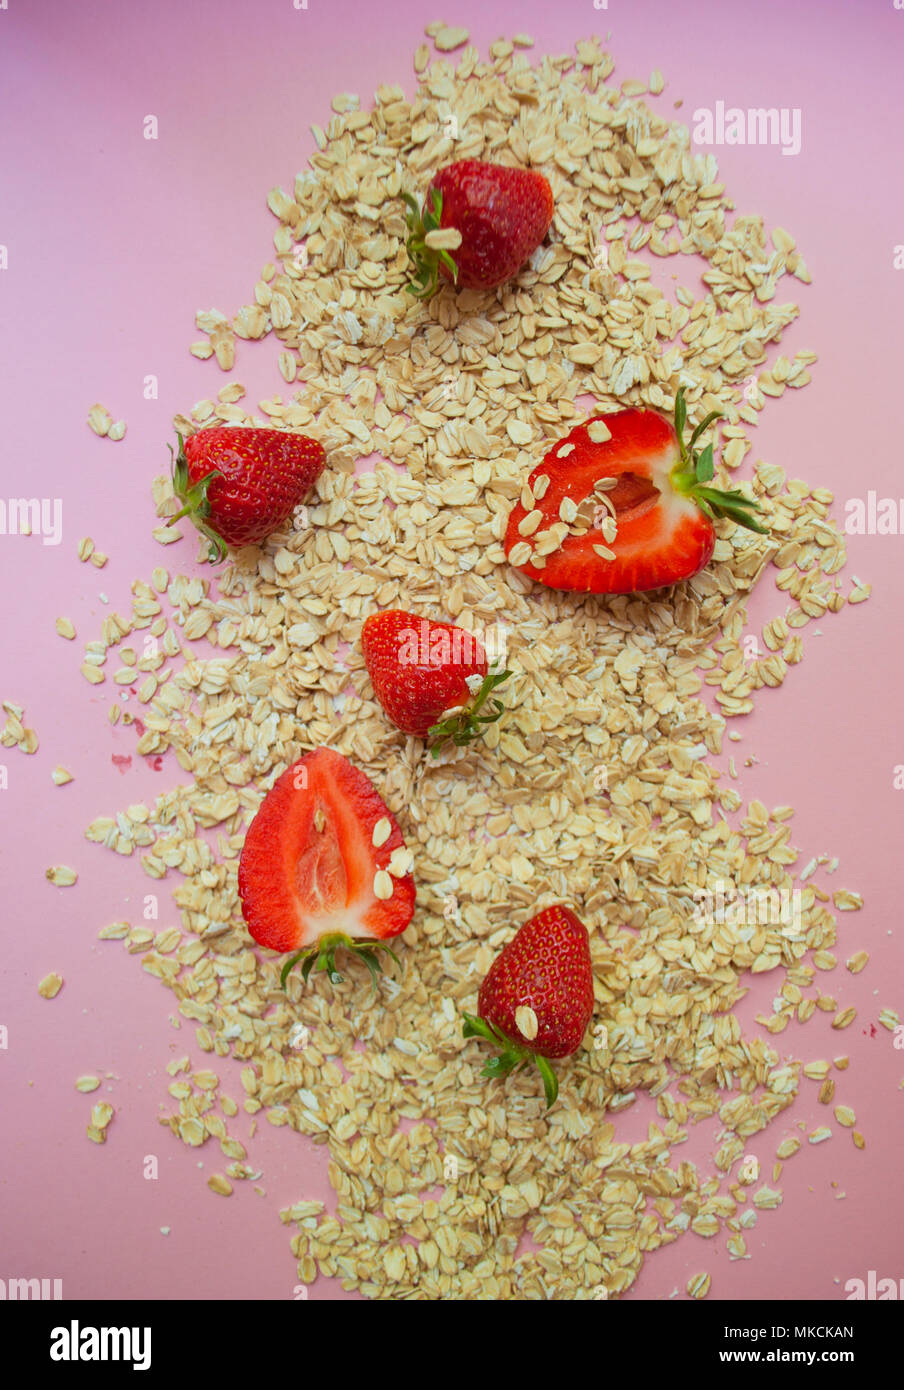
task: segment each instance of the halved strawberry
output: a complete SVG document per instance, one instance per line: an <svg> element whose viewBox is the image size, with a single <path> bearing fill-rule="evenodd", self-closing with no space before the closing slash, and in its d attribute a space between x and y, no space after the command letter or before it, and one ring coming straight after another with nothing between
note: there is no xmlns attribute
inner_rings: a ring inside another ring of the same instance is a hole
<svg viewBox="0 0 904 1390"><path fill-rule="evenodd" d="M685 442L686 404L682 387L676 395L675 425L657 411L630 409L588 419L552 448L527 480L535 501L529 510L520 500L510 513L505 540L506 553L512 563L535 581L552 588L600 593L631 593L671 585L694 575L710 561L715 543L713 518L724 517L763 535L767 531L754 517L758 505L738 490L722 491L709 486L714 470L712 443L697 454L694 447L701 434L720 414L711 411Z"/></svg>
<svg viewBox="0 0 904 1390"><path fill-rule="evenodd" d="M416 887L409 871L411 858L396 820L364 773L333 749L319 748L305 755L281 775L265 797L247 832L239 863L238 886L244 918L255 941L278 952L296 952L283 968L281 979L302 959L305 980L315 964L340 981L333 955L340 945L353 950L368 966L376 980L378 949L391 950L385 942L403 931L413 916Z"/></svg>

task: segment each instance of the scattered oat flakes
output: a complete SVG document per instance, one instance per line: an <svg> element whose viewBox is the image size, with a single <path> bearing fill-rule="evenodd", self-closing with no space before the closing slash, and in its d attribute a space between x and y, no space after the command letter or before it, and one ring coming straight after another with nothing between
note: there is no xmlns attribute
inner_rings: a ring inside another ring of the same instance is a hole
<svg viewBox="0 0 904 1390"><path fill-rule="evenodd" d="M453 227L435 229L427 233L424 239L426 246L432 249L441 249L454 250L461 246L462 238L461 232Z"/></svg>
<svg viewBox="0 0 904 1390"><path fill-rule="evenodd" d="M123 939L128 936L130 928L128 923L123 921L116 921L99 930L98 935L98 939L109 940L118 940Z"/></svg>
<svg viewBox="0 0 904 1390"><path fill-rule="evenodd" d="M469 34L466 29L442 25L433 35L435 47L442 52L451 52L468 42Z"/></svg>
<svg viewBox="0 0 904 1390"><path fill-rule="evenodd" d="M113 423L113 418L109 411L98 402L90 407L88 414L88 423L91 429L98 435L102 437L107 435Z"/></svg>
<svg viewBox="0 0 904 1390"><path fill-rule="evenodd" d="M176 527L168 526L164 525L153 529L152 534L155 540L162 545L168 545L173 544L182 538L182 532Z"/></svg>
<svg viewBox="0 0 904 1390"><path fill-rule="evenodd" d="M52 999L58 994L64 983L63 978L55 972L51 972L40 981L38 987L38 992L41 997L47 999Z"/></svg>
<svg viewBox="0 0 904 1390"><path fill-rule="evenodd" d="M70 867L63 865L49 867L45 872L46 879L55 886L72 886L78 881L78 873Z"/></svg>

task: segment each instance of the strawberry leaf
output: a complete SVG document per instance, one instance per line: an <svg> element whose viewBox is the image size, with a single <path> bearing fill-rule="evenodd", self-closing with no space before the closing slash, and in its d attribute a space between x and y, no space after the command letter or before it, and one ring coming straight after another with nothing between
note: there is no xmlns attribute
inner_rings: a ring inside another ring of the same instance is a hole
<svg viewBox="0 0 904 1390"><path fill-rule="evenodd" d="M694 447L701 435L714 421L723 417L719 411L710 411L693 431L688 442L683 439L687 416L685 393L682 386L675 395L675 428L681 455L680 461L672 471L671 480L676 490L690 498L710 520L724 518L760 534L769 534L768 528L759 522L755 515L759 510L759 504L738 490L725 491L709 487L715 473L714 448L712 442L698 453Z"/></svg>
<svg viewBox="0 0 904 1390"><path fill-rule="evenodd" d="M727 491L702 487L693 490L691 494L700 506L706 504L709 515L729 519L749 530L762 534L769 534L769 528L759 523L753 514L759 510L758 503L737 490Z"/></svg>
<svg viewBox="0 0 904 1390"><path fill-rule="evenodd" d="M713 446L711 442L697 457L695 463L695 474L698 482L707 483L713 478L714 469Z"/></svg>
<svg viewBox="0 0 904 1390"><path fill-rule="evenodd" d="M396 963L401 964L395 952L386 942L375 940L356 941L342 933L331 933L323 936L314 944L291 956L283 965L280 975L280 983L285 990L289 974L298 963L303 961L302 976L305 983L314 968L326 971L333 983L342 983L343 977L335 966L335 953L337 949L344 948L350 951L366 965L372 977L375 993L379 974L382 968L377 951L386 950Z"/></svg>
<svg viewBox="0 0 904 1390"><path fill-rule="evenodd" d="M684 449L683 438L687 415L687 409L684 388L680 387L677 392L675 402L675 429L684 455Z"/></svg>
<svg viewBox="0 0 904 1390"><path fill-rule="evenodd" d="M445 265L456 282L458 277L458 267L448 250L429 247L426 243L426 236L432 231L440 229L443 199L441 191L431 186L421 208L411 194L402 192L401 196L408 209L406 217L409 234L405 245L414 269L411 281L406 285L406 290L417 298L426 299L435 292L439 284L439 265Z"/></svg>
<svg viewBox="0 0 904 1390"><path fill-rule="evenodd" d="M485 1062L481 1074L489 1078L502 1079L532 1063L536 1064L543 1080L547 1109L555 1102L558 1094L558 1082L552 1067L545 1056L523 1046L507 1036L495 1025L482 1018L463 1013L463 1034L465 1038L478 1037L499 1048L499 1053Z"/></svg>
<svg viewBox="0 0 904 1390"><path fill-rule="evenodd" d="M307 953L303 951L293 955L287 960L282 968L280 975L280 984L285 989L288 976L291 971L299 961L304 960ZM306 961L305 967L303 969L303 976L306 981L310 968L310 964Z"/></svg>
<svg viewBox="0 0 904 1390"><path fill-rule="evenodd" d="M697 440L710 424L719 419L723 418L721 412L713 410L695 428L690 438L688 447L692 450Z"/></svg>
<svg viewBox="0 0 904 1390"><path fill-rule="evenodd" d="M508 669L501 671L490 667L477 693L468 705L428 729L428 738L436 740L431 749L433 758L437 758L441 749L450 739L457 746L464 746L482 734L484 725L498 721L506 708L501 700L493 697L487 709L484 708L492 692L513 673Z"/></svg>
<svg viewBox="0 0 904 1390"><path fill-rule="evenodd" d="M177 432L179 451L175 456L170 444L172 479L174 492L183 504L182 508L165 522L165 526L170 526L187 515L209 543L208 559L211 564L219 563L226 558L227 547L225 542L208 521L212 509L207 493L213 481L223 475L219 469L213 469L198 480L194 485L190 484L188 465L184 450L183 436Z"/></svg>
<svg viewBox="0 0 904 1390"><path fill-rule="evenodd" d="M558 1096L558 1081L556 1075L547 1058L539 1054L535 1054L537 1065L543 1081L547 1110L553 1105Z"/></svg>

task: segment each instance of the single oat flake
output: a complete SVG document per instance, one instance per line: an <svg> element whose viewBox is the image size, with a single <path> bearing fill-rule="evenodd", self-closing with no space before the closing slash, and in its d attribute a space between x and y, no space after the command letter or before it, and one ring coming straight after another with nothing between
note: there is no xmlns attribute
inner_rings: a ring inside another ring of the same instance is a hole
<svg viewBox="0 0 904 1390"><path fill-rule="evenodd" d="M78 875L76 871L69 867L64 865L59 865L48 868L45 872L45 876L48 881L56 886L72 886L78 881Z"/></svg>

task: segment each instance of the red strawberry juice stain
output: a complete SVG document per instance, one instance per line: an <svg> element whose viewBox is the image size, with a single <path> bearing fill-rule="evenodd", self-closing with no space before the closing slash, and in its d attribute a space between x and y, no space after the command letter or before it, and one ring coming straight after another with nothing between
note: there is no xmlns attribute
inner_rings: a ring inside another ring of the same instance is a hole
<svg viewBox="0 0 904 1390"><path fill-rule="evenodd" d="M139 718L135 718L133 722L133 727L140 738L145 733L145 727L142 720Z"/></svg>
<svg viewBox="0 0 904 1390"><path fill-rule="evenodd" d="M874 1037L877 1035L877 1029L875 1023L870 1023L869 1030L863 1029L862 1031L865 1036Z"/></svg>
<svg viewBox="0 0 904 1390"><path fill-rule="evenodd" d="M125 774L131 766L132 762L132 755L114 754L111 755L111 760L121 774Z"/></svg>

